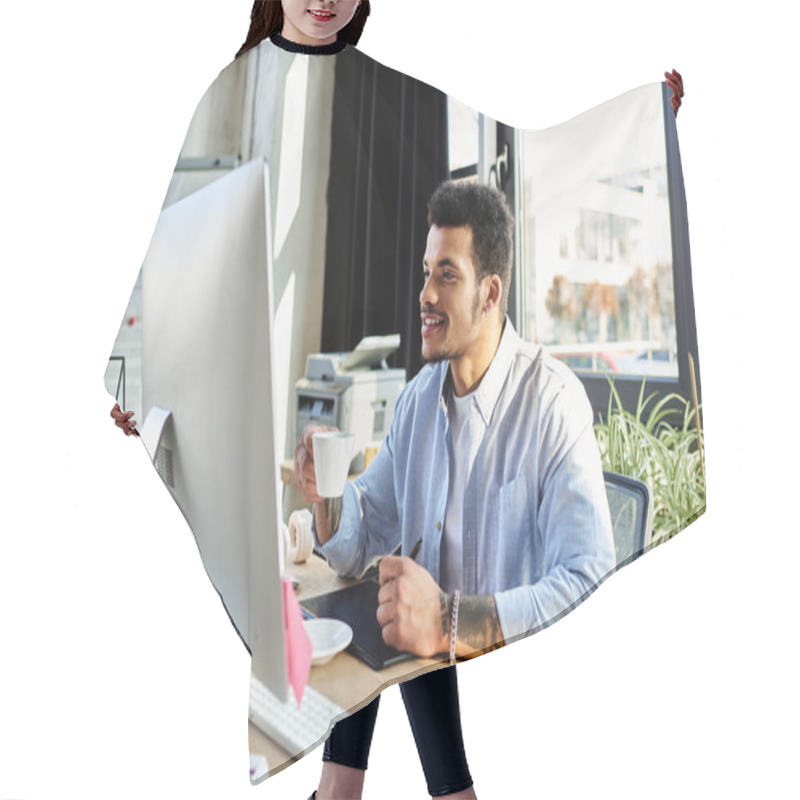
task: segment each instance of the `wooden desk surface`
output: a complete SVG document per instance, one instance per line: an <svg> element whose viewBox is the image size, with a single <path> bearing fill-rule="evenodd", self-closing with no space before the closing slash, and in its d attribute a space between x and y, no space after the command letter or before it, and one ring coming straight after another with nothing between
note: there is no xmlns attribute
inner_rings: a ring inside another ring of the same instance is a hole
<svg viewBox="0 0 800 800"><path fill-rule="evenodd" d="M336 656L327 664L311 668L308 684L316 690L343 708L354 711L366 704L385 687L429 668L447 666L447 663L430 659L415 659L392 665L383 670L375 671L346 651ZM292 564L290 571L300 582L297 596L301 600L341 588L355 582L337 576L320 557L315 554L304 564ZM297 760L250 722L249 727L249 748L251 752L265 755L271 772Z"/></svg>

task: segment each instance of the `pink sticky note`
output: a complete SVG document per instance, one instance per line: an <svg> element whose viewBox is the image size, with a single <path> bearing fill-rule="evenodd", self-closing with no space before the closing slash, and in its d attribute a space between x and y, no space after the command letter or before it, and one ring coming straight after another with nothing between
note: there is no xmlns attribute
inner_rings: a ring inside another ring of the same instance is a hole
<svg viewBox="0 0 800 800"><path fill-rule="evenodd" d="M312 646L304 626L302 613L290 580L286 577L283 582L284 626L288 677L299 706L303 693L310 672L312 657Z"/></svg>

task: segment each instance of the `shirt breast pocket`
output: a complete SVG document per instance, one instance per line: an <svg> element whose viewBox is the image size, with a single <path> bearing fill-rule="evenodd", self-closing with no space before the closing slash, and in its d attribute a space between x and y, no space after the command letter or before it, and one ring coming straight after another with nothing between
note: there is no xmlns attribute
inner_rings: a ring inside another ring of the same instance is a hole
<svg viewBox="0 0 800 800"><path fill-rule="evenodd" d="M497 517L498 531L503 537L510 536L514 538L529 530L532 522L532 509L534 501L526 474L523 473L500 487L497 493Z"/></svg>
<svg viewBox="0 0 800 800"><path fill-rule="evenodd" d="M502 571L507 588L520 582L533 582L538 576L536 553L536 497L528 475L523 473L501 486L494 495L494 515L498 561L496 568Z"/></svg>

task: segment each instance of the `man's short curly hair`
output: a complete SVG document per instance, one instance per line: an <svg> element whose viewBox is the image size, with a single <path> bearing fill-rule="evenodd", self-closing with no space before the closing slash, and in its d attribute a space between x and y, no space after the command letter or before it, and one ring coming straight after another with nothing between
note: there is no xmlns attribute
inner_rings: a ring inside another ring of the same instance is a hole
<svg viewBox="0 0 800 800"><path fill-rule="evenodd" d="M439 186L430 199L428 205L428 225L442 228L469 226L472 232L473 258L478 283L486 276L496 274L501 278L503 289L502 303L503 313L507 311L508 296L513 262L513 217L504 194L495 188L473 182L463 182L447 181Z"/></svg>

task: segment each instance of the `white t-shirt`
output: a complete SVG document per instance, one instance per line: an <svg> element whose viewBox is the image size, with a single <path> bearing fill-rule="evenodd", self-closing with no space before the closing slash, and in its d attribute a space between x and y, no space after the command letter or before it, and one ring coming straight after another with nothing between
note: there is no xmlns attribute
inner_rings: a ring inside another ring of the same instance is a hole
<svg viewBox="0 0 800 800"><path fill-rule="evenodd" d="M448 490L440 559L440 585L447 593L462 587L463 569L463 515L464 493L477 452L486 428L475 407L475 391L458 398L451 389L448 405L450 430L452 441Z"/></svg>

